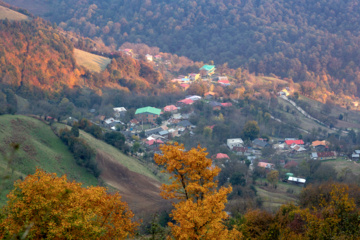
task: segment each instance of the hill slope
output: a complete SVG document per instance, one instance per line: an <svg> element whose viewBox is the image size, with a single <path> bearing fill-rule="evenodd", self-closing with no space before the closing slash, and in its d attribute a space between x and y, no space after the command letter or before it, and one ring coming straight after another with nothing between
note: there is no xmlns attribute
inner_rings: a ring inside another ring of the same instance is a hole
<svg viewBox="0 0 360 240"><path fill-rule="evenodd" d="M0 177L9 174L8 163L11 153L10 143L18 143L20 147L16 152L12 160L11 165L15 170L10 179L5 180L1 179L0 190L0 205L5 203L6 195L12 188L14 181L27 175L34 173L38 166L48 172L54 172L60 175L67 174L68 178L82 183L86 186L94 185L98 185L98 180L83 168L77 165L71 153L68 148L53 132L49 125L41 121L30 117L18 115L0 115ZM118 150L102 141L95 139L91 135L81 131L81 136L97 153L96 160L102 172L100 178L109 186L119 191L132 210L139 213L152 212L162 209L168 205L160 196L160 185L159 178L137 160L126 156ZM62 128L66 126L58 124L57 128Z"/></svg>
<svg viewBox="0 0 360 240"><path fill-rule="evenodd" d="M27 16L18 12L14 11L10 9L0 5L0 19L2 20L7 19L11 21L11 20L16 21L26 20L30 20L31 19Z"/></svg>
<svg viewBox="0 0 360 240"><path fill-rule="evenodd" d="M86 68L91 71L99 73L104 70L105 70L107 66L111 61L111 59L97 55L89 53L90 52L83 51L79 49L74 49L74 56L76 60L77 64Z"/></svg>
<svg viewBox="0 0 360 240"><path fill-rule="evenodd" d="M80 137L84 139L96 152L96 160L101 171L100 178L107 184L120 192L123 198L129 205L132 210L142 214L146 212L153 212L162 209L170 204L160 197L160 181L168 177L161 174L156 176L145 166L137 159L126 156L116 148L102 141L95 138L91 135L81 130L80 131ZM61 124L55 124L58 130L68 126Z"/></svg>
<svg viewBox="0 0 360 240"><path fill-rule="evenodd" d="M66 145L56 136L48 125L38 120L29 117L17 115L0 115L0 173L3 174L7 171L7 161L4 157L4 154L9 157L10 147L11 142L19 144L19 150L15 152L15 158L13 159L12 166L15 170L15 174L9 180L2 182L4 191L0 191L0 204L4 204L5 196L13 186L13 181L21 177L34 173L37 166L49 172L54 172L60 175L67 174L69 179L81 182L86 186L94 185L98 185L98 180L83 168L77 165L71 153Z"/></svg>
<svg viewBox="0 0 360 240"><path fill-rule="evenodd" d="M79 86L98 90L106 87L122 89L129 91L139 92L150 91L163 88L165 86L159 84L163 78L161 74L155 70L152 65L143 60L137 60L119 53L113 56L113 60L79 50L75 50L72 42L66 38L50 24L38 18L31 21L14 21L0 20L0 39L2 40L0 44L0 84L11 85L17 94L23 97L30 98L42 98L51 97L56 92L60 92L66 88L71 88Z"/></svg>
<svg viewBox="0 0 360 240"><path fill-rule="evenodd" d="M197 61L208 61L213 60L217 63L228 63L231 68L242 66L253 72L268 74L273 73L279 76L292 78L296 81L314 81L320 86L328 88L337 93L343 92L347 95L359 95L360 77L358 64L360 53L359 41L360 31L360 6L357 0L340 1L336 0L301 1L291 0L244 0L192 1L188 0L174 1L106 1L96 0L89 2L68 0L60 1L33 0L29 2L47 4L47 18L67 30L77 31L88 37L100 37L108 45L120 45L125 42L142 42L152 46L160 47L161 51L183 55ZM26 7L21 0L6 0L20 6Z"/></svg>

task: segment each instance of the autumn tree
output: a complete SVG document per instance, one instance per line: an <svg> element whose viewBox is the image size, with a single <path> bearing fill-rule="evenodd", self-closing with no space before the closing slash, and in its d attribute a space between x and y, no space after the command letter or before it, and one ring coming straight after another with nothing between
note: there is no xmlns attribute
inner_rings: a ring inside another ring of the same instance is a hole
<svg viewBox="0 0 360 240"><path fill-rule="evenodd" d="M243 135L245 139L249 139L252 140L258 137L260 130L260 129L257 122L255 121L248 121L245 125L243 129Z"/></svg>
<svg viewBox="0 0 360 240"><path fill-rule="evenodd" d="M341 239L360 239L359 227L360 223L360 212L355 202L357 199L351 196L353 190L358 191L358 187L352 185L350 191L347 185L338 183L332 184L327 183L317 187L312 186L308 187L303 191L302 195L306 194L310 194L308 201L307 208L302 208L291 203L281 206L275 215L269 213L264 211L256 210L251 210L246 213L242 222L241 228L244 235L247 239Z"/></svg>
<svg viewBox="0 0 360 240"><path fill-rule="evenodd" d="M214 179L220 173L220 168L212 166L212 161L206 157L206 149L199 147L193 148L189 151L185 151L184 146L176 143L173 145L163 145L160 147L162 154L155 154L155 161L156 163L165 167L166 171L172 175L170 178L172 184L162 186L161 196L166 199L178 199L174 206L171 216L176 223L168 223L171 228L174 239L240 239L241 235L236 229L228 230L224 224L224 220L228 217L224 210L227 200L227 196L231 191L232 187L222 187L217 190L218 182Z"/></svg>
<svg viewBox="0 0 360 240"><path fill-rule="evenodd" d="M67 180L66 176L57 177L55 173L48 173L38 169L35 174L27 176L24 181L16 181L14 190L7 196L9 200L0 213L0 238L10 239L17 235L24 236L30 239L123 239L133 235L138 223L132 221L133 214L129 209L126 203L121 201L121 197L118 193L112 194L107 193L105 188L101 187L81 187L81 183L71 182Z"/></svg>
<svg viewBox="0 0 360 240"><path fill-rule="evenodd" d="M274 170L270 171L267 175L267 179L275 188L277 181L278 183L279 177L279 172L277 170Z"/></svg>

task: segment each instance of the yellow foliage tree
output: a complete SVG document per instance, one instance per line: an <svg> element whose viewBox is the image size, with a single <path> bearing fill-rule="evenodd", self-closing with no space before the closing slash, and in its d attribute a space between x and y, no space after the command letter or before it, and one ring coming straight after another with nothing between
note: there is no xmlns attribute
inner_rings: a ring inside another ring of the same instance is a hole
<svg viewBox="0 0 360 240"><path fill-rule="evenodd" d="M218 184L215 178L220 173L220 168L212 166L212 161L206 157L206 149L198 147L194 148L189 151L185 151L184 146L176 143L173 145L162 145L161 148L163 155L155 154L155 162L159 165L163 165L171 175L171 184L162 186L162 190L161 195L166 199L176 199L181 200L174 204L174 209L171 215L177 224L168 223L172 230L172 234L175 239L241 239L241 234L235 229L229 231L222 222L228 217L224 210L227 199L227 195L232 191L231 187L223 187L217 189Z"/></svg>
<svg viewBox="0 0 360 240"><path fill-rule="evenodd" d="M80 183L72 182L68 181L66 176L57 177L55 173L48 173L38 169L35 174L27 176L24 181L19 181L15 183L15 188L8 196L9 201L5 207L0 211L0 238L11 238L14 236L24 235L30 239L123 239L133 235L138 223L132 221L133 214L128 208L127 204L121 201L121 197L118 193L114 194L108 194L105 187L93 187L83 188Z"/></svg>

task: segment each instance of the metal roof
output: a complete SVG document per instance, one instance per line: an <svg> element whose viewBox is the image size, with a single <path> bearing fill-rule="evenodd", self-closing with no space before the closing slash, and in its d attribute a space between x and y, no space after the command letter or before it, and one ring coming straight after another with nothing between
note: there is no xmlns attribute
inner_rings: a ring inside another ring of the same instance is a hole
<svg viewBox="0 0 360 240"><path fill-rule="evenodd" d="M161 111L161 109L156 108L148 106L149 107L140 108L136 110L135 114L150 113L157 115L160 115Z"/></svg>

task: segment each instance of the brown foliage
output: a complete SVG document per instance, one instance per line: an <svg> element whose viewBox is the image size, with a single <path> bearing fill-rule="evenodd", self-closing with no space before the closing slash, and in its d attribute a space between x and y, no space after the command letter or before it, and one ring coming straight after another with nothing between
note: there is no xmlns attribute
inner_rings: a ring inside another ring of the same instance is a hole
<svg viewBox="0 0 360 240"><path fill-rule="evenodd" d="M110 194L106 193L106 189L102 187L93 187L83 188L80 183L70 182L67 180L66 176L58 177L54 174L50 174L38 169L35 174L27 176L24 181L19 181L15 183L15 188L8 196L9 201L5 207L0 211L0 238L10 238L20 234L31 239L123 239L134 234L135 229L138 224L131 221L133 214L128 208L127 204L121 201L121 197L118 193L114 194Z"/></svg>

